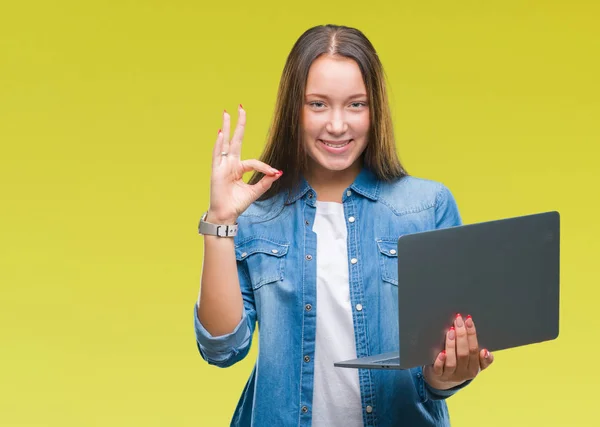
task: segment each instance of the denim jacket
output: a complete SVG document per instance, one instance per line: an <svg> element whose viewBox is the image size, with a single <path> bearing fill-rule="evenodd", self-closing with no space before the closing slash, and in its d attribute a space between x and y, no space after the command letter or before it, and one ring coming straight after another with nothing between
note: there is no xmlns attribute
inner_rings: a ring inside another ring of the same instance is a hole
<svg viewBox="0 0 600 427"><path fill-rule="evenodd" d="M194 306L194 317L197 346L202 357L210 364L227 367L243 359L248 353L257 323L259 345L258 358L233 415L231 426L310 426L313 394L313 365L316 331L316 247L316 235L312 230L316 208L316 194L305 179L288 204L282 195L252 204L238 219L239 230L235 240L235 253L244 306L243 318L232 333L214 337L199 323ZM353 183L344 191L342 200L346 222L350 296L352 306L357 358L398 350L398 281L396 248L399 235L459 225L461 221L454 198L445 186L433 181L407 176L390 183L378 180L372 172L364 167ZM411 426L449 426L449 418L445 399L467 384L463 384L450 390L435 390L424 381L422 367L406 370L358 370L364 427Z"/></svg>

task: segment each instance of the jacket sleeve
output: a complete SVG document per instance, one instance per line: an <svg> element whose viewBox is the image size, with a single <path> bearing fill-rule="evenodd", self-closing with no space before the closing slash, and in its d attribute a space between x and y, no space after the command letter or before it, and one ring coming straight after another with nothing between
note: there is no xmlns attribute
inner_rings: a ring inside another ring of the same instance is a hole
<svg viewBox="0 0 600 427"><path fill-rule="evenodd" d="M462 220L455 200L448 188L442 185L436 196L435 209L435 223L436 229L462 225Z"/></svg>
<svg viewBox="0 0 600 427"><path fill-rule="evenodd" d="M232 365L243 359L247 355L250 348L255 327L256 321L256 312L252 288L247 271L247 267L244 261L237 261L237 266L239 281L243 299L244 309L240 322L231 333L219 336L212 336L204 327L197 316L198 302L194 305L194 321L196 340L198 349L202 358L212 365L220 367L227 367Z"/></svg>
<svg viewBox="0 0 600 427"><path fill-rule="evenodd" d="M424 380L425 386L426 391L427 389L427 397L431 400L444 400L453 395L460 390L468 385L472 380L469 380L453 388L445 390L439 390L432 387Z"/></svg>

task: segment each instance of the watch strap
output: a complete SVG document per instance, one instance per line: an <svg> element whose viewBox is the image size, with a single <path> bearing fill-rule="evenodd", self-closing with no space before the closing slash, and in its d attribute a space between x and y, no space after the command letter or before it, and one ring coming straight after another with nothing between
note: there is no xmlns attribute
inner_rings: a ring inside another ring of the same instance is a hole
<svg viewBox="0 0 600 427"><path fill-rule="evenodd" d="M234 237L237 233L238 227L237 223L232 225L214 224L205 221L208 212L207 211L201 218L198 228L199 234L208 235L214 235L220 237Z"/></svg>

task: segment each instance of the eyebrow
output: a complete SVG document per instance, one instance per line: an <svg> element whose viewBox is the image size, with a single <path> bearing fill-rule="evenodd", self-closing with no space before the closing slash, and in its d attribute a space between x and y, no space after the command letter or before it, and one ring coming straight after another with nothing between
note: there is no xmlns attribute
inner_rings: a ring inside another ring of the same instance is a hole
<svg viewBox="0 0 600 427"><path fill-rule="evenodd" d="M330 98L327 95L315 93L309 93L311 94L306 94L307 98L308 96L312 96L328 99ZM367 94L362 94L362 93L360 94L355 94L348 97L348 99L352 99L362 97L367 97Z"/></svg>

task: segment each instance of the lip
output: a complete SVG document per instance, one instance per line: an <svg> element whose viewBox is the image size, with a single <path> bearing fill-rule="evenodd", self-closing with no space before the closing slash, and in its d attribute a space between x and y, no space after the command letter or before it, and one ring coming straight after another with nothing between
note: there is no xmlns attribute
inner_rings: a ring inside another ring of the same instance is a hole
<svg viewBox="0 0 600 427"><path fill-rule="evenodd" d="M350 147L352 145L353 139L350 139L342 141L332 141L328 140L318 139L318 141L323 149L329 153L338 154L346 152ZM332 147L325 145L325 143L332 144L338 144L342 147Z"/></svg>

